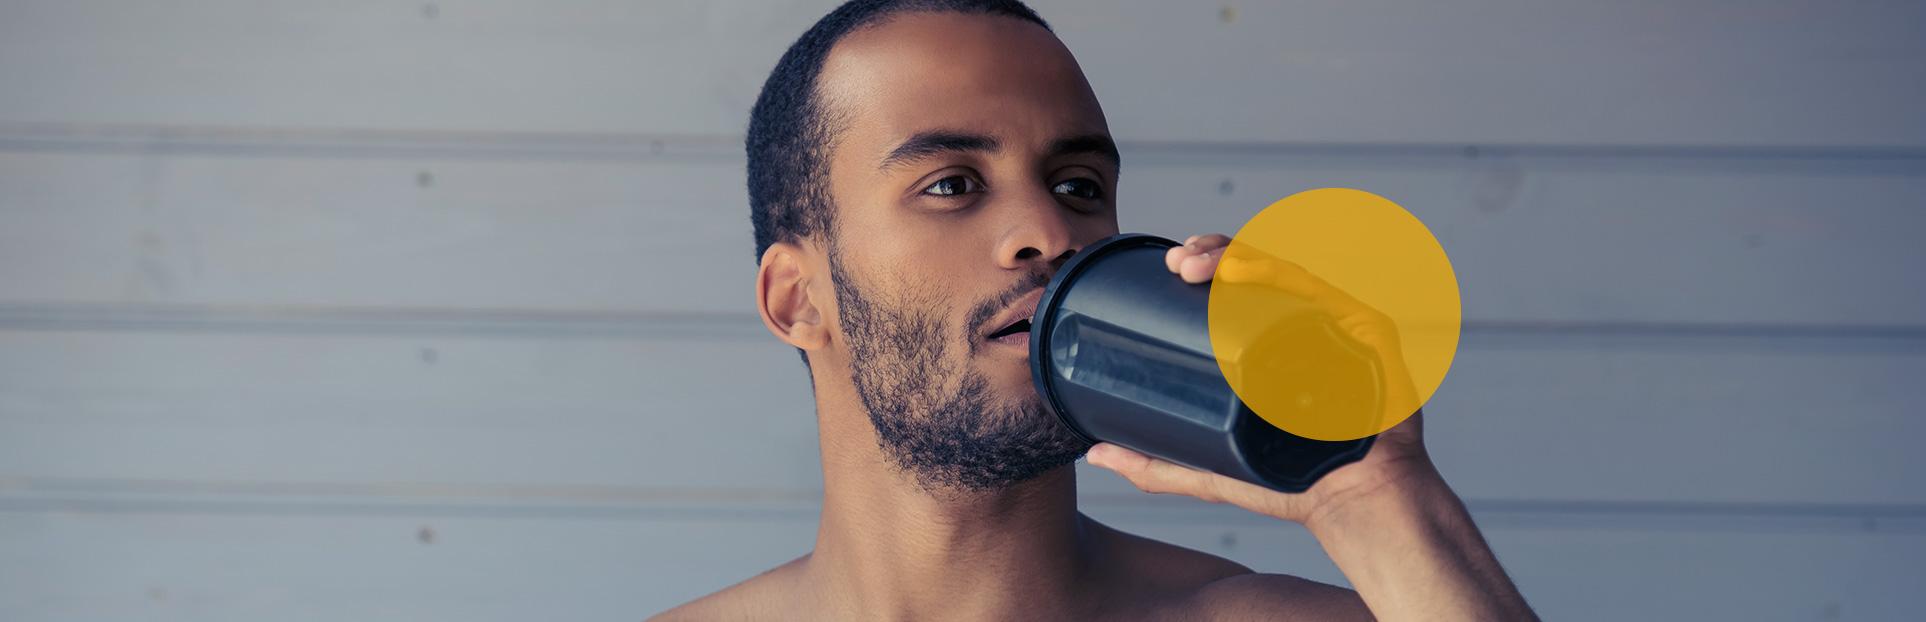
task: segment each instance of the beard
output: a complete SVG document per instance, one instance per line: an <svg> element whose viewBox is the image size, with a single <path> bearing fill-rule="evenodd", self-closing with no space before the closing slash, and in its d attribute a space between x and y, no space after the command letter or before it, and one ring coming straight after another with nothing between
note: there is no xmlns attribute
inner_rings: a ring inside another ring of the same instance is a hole
<svg viewBox="0 0 1926 622"><path fill-rule="evenodd" d="M828 257L840 313L842 332L850 347L853 383L878 436L880 446L897 467L913 475L926 489L985 491L1007 488L1073 462L1087 451L1091 444L1052 416L1034 391L1013 397L995 396L986 376L969 364L977 348L978 326L1021 295L1048 282L1048 273L1032 273L1011 289L974 306L960 330L950 331L940 301L882 300L866 293L854 283L832 240Z"/></svg>

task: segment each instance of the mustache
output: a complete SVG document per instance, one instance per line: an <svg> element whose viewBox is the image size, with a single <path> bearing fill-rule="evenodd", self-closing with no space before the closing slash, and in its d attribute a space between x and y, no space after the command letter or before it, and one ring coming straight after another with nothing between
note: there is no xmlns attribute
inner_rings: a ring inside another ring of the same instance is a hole
<svg viewBox="0 0 1926 622"><path fill-rule="evenodd" d="M994 316L1019 298L1048 284L1054 273L1050 270L1037 270L1028 273L1018 279L1012 286L984 301L973 308L967 317L965 325L968 337L980 334L988 327L984 325Z"/></svg>

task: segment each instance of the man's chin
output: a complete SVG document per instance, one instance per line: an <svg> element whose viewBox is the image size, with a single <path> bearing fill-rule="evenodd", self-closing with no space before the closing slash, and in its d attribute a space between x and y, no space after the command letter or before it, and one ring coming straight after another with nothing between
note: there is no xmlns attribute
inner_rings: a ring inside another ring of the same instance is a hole
<svg viewBox="0 0 1926 622"><path fill-rule="evenodd" d="M900 466L916 474L926 487L978 491L1004 489L1036 478L1054 469L1071 463L1089 448L1089 443L1052 416L1032 390L1026 396L1001 402L1002 407L990 409L978 415L992 418L963 428L914 427L885 438Z"/></svg>
<svg viewBox="0 0 1926 622"><path fill-rule="evenodd" d="M1035 387L1031 369L1026 359L1016 360L991 358L978 361L977 370L988 382L989 387L1000 405L1015 407L1026 407L1032 404L1041 405L1041 399Z"/></svg>
<svg viewBox="0 0 1926 622"><path fill-rule="evenodd" d="M1006 426L1041 431L1059 425L1055 417L1047 410L1041 397L1027 382L1023 387L1001 392L996 397L997 411L1012 420Z"/></svg>

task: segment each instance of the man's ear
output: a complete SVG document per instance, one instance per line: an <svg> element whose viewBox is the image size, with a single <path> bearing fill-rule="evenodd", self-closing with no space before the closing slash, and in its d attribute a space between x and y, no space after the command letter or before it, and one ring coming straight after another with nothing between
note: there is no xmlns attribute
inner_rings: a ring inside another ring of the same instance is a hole
<svg viewBox="0 0 1926 622"><path fill-rule="evenodd" d="M829 343L829 328L825 322L825 315L810 291L814 268L807 259L802 246L788 242L779 242L768 247L762 255L757 278L757 300L760 313L766 327L782 341L805 351L816 351Z"/></svg>

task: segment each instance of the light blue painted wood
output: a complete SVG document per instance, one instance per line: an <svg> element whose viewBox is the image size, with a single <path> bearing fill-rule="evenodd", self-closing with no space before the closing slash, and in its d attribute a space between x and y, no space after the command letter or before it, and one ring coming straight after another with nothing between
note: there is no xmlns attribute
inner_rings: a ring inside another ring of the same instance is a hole
<svg viewBox="0 0 1926 622"><path fill-rule="evenodd" d="M247 156L194 152L161 157L33 151L0 154L0 205L0 302L181 303L204 305L750 313L753 305L753 259L739 156L709 146L640 160L531 156L527 159L382 156ZM1234 232L1250 215L1280 197L1317 186L1365 188L1399 201L1427 222L1451 254L1464 291L1466 317L1475 321L1922 326L1926 312L1926 247L1914 239L1926 226L1926 160L1529 153L1467 158L1459 152L1173 150L1145 147L1128 154L1119 197L1122 226L1177 236L1210 231Z"/></svg>
<svg viewBox="0 0 1926 622"><path fill-rule="evenodd" d="M636 619L732 583L807 551L813 538L814 517L583 518L154 513L0 513L0 611L21 622L112 619L177 620L417 620ZM1926 578L1926 537L1918 533L1872 533L1585 529L1522 529L1489 525L1486 533L1503 562L1544 618L1567 620L1684 619L1806 620L1819 619L1907 620L1915 608L1910 588ZM1260 570L1338 581L1335 570L1303 530L1214 512L1179 522L1142 511L1098 512L1112 526L1232 558Z"/></svg>
<svg viewBox="0 0 1926 622"><path fill-rule="evenodd" d="M760 495L811 496L820 487L813 403L794 353L749 325L735 335L686 338L405 335L0 331L0 473L32 480L181 483L371 487L393 485L398 495L436 495L478 486L486 496L503 487L534 487L567 495ZM1473 337L1431 406L1427 428L1433 451L1463 495L1495 499L1821 504L1926 504L1926 492L1908 474L1926 472L1926 461L1912 440L1926 435L1926 423L1912 413L1926 392L1916 380L1926 367L1926 350L1820 338L1802 346L1773 339Z"/></svg>
<svg viewBox="0 0 1926 622"><path fill-rule="evenodd" d="M737 142L749 103L780 50L830 2L719 2L125 3L21 1L0 4L0 314L0 619L632 619L764 569L808 548L820 475L802 368L749 319L751 266ZM1431 447L1522 587L1548 619L1909 619L1922 574L1921 397L1926 211L1926 9L1916 3L1457 0L1206 4L1044 0L1035 3L1079 57L1125 147L1124 227L1176 235L1233 228L1263 203L1303 188L1346 184L1390 195L1427 220L1457 261L1473 330L1430 416ZM1271 569L1338 579L1305 534L1188 501L1139 496L1111 475L1085 471L1085 507L1120 526Z"/></svg>
<svg viewBox="0 0 1926 622"><path fill-rule="evenodd" d="M1074 1L1038 4L1054 20L1103 101L1115 131L1142 139L1245 141L1733 145L1922 145L1926 137L1926 83L1926 6L1902 2L1861 3L1720 1L1716 2L1475 0L1447 2L1362 1L1190 3Z"/></svg>
<svg viewBox="0 0 1926 622"><path fill-rule="evenodd" d="M1515 0L1184 3L1067 0L1036 3L1078 57L1120 135L1147 140L1609 144L1926 146L1926 69L1926 9L1912 2L1835 3L1816 0L1714 2ZM738 135L762 80L783 48L833 3L826 0L632 3L607 1L386 3L367 0L311 5L220 0L151 4L15 0L0 10L0 84L33 86L0 90L0 120L29 122L706 134Z"/></svg>

